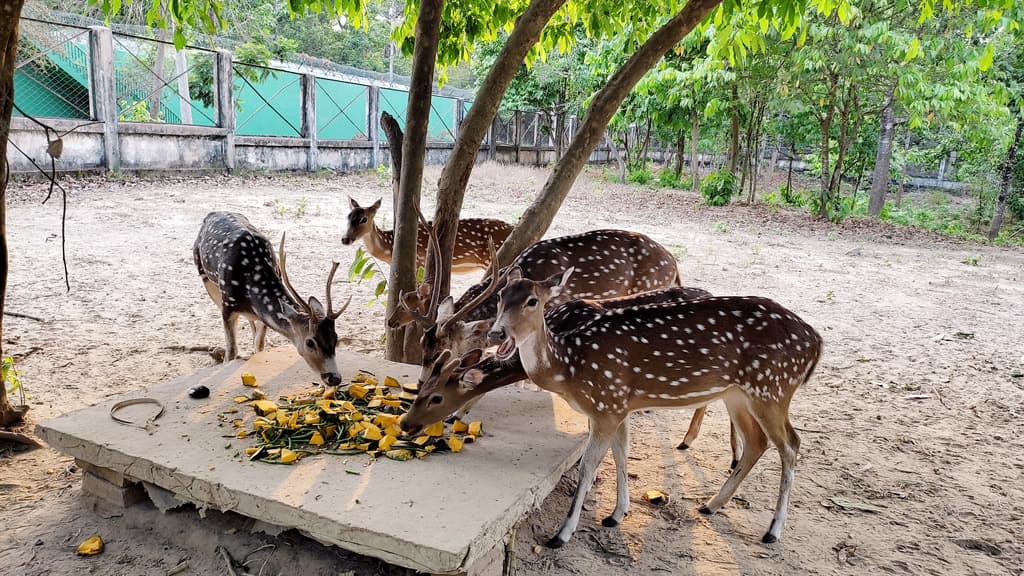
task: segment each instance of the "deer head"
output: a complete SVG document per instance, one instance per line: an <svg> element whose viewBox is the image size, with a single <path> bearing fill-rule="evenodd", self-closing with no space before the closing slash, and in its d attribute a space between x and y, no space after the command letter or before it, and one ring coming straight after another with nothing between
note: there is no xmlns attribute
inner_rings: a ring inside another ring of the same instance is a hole
<svg viewBox="0 0 1024 576"><path fill-rule="evenodd" d="M502 360L507 360L516 352L517 342L523 342L526 336L532 335L543 328L545 305L560 294L574 270L570 268L561 273L553 275L539 282L523 278L520 268L514 268L508 272L506 285L499 294L498 316L487 334L491 343L498 344L497 357Z"/></svg>
<svg viewBox="0 0 1024 576"><path fill-rule="evenodd" d="M301 356L312 369L319 374L324 383L333 386L339 385L342 381L335 359L335 351L338 340L334 322L347 308L351 301L351 295L339 310L334 311L332 301L332 285L339 263L333 262L328 276L326 290L326 308L316 297L302 298L289 281L286 268L285 235L282 234L278 262L280 274L287 296L279 301L284 319L289 327L285 332Z"/></svg>
<svg viewBox="0 0 1024 576"><path fill-rule="evenodd" d="M348 216L348 227L342 238L343 245L350 245L363 237L372 231L374 225L373 222L376 214L381 205L381 199L378 199L373 205L366 207L361 207L355 200L350 197L349 199L351 211Z"/></svg>

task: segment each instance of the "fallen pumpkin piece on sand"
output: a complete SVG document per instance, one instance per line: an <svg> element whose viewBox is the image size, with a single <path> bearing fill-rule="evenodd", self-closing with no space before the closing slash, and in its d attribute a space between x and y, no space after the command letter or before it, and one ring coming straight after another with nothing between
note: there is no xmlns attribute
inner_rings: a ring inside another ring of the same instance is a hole
<svg viewBox="0 0 1024 576"><path fill-rule="evenodd" d="M97 535L89 538L81 543L77 548L76 553L81 556L93 556L102 553L104 549L104 543L100 536Z"/></svg>

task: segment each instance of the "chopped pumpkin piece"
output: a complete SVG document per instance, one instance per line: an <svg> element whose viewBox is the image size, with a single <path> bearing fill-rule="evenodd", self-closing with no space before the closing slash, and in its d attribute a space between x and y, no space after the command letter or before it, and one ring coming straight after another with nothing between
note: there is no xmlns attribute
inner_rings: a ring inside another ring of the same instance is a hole
<svg viewBox="0 0 1024 576"><path fill-rule="evenodd" d="M104 542L100 536L93 536L82 542L77 548L77 554L81 556L91 556L99 554L104 551Z"/></svg>
<svg viewBox="0 0 1024 576"><path fill-rule="evenodd" d="M476 438L476 436L472 435L467 435L463 437L463 442L466 444L470 444L475 442Z"/></svg>
<svg viewBox="0 0 1024 576"><path fill-rule="evenodd" d="M420 446L424 446L428 441L429 443L430 437L428 436L425 435L417 437L412 442Z"/></svg>
<svg viewBox="0 0 1024 576"><path fill-rule="evenodd" d="M248 402L252 399L251 398L245 395L238 395L233 397L233 401L236 403L240 404Z"/></svg>
<svg viewBox="0 0 1024 576"><path fill-rule="evenodd" d="M413 456L411 451L402 449L403 450L389 450L385 452L385 456L390 459L395 460L402 461L406 461L410 460Z"/></svg>
<svg viewBox="0 0 1024 576"><path fill-rule="evenodd" d="M478 421L469 423L468 430L467 429L468 434L474 436L478 436L482 434L482 423Z"/></svg>
<svg viewBox="0 0 1024 576"><path fill-rule="evenodd" d="M314 432L312 436L309 441L309 444L315 446L322 446L325 442L323 435L319 432Z"/></svg>
<svg viewBox="0 0 1024 576"><path fill-rule="evenodd" d="M267 400L257 400L252 403L252 405L258 415L264 416L272 414L278 410L278 406L275 402Z"/></svg>
<svg viewBox="0 0 1024 576"><path fill-rule="evenodd" d="M401 385L402 391L410 393L414 395L418 393L418 383L414 382L406 383Z"/></svg>
<svg viewBox="0 0 1024 576"><path fill-rule="evenodd" d="M377 408L381 407L385 399L381 398L375 398L368 402L367 406L370 408Z"/></svg>
<svg viewBox="0 0 1024 576"><path fill-rule="evenodd" d="M463 422L460 420L455 420L452 426L453 433L464 433L468 432L469 426L468 424Z"/></svg>
<svg viewBox="0 0 1024 576"><path fill-rule="evenodd" d="M300 414L299 411L293 411L290 416L287 424L287 428L294 429L298 428L298 419Z"/></svg>
<svg viewBox="0 0 1024 576"><path fill-rule="evenodd" d="M391 388L397 388L401 387L400 383L394 378L390 376L386 376L384 379L383 386Z"/></svg>
<svg viewBox="0 0 1024 576"><path fill-rule="evenodd" d="M352 402L346 400L340 403L340 407L343 411L348 412L353 412L358 411Z"/></svg>
<svg viewBox="0 0 1024 576"><path fill-rule="evenodd" d="M377 387L378 383L377 379L371 376L366 378L364 382L367 388Z"/></svg>
<svg viewBox="0 0 1024 576"><path fill-rule="evenodd" d="M664 504L668 502L668 496L662 492L658 490L647 490L644 495L645 500L652 504L656 505L660 505Z"/></svg>
<svg viewBox="0 0 1024 576"><path fill-rule="evenodd" d="M250 447L245 449L245 454L247 455L251 455L256 453L260 449L257 447Z"/></svg>
<svg viewBox="0 0 1024 576"><path fill-rule="evenodd" d="M290 450L286 448L283 448L280 453L280 461L283 463L290 463L298 460L299 456L297 452Z"/></svg>
<svg viewBox="0 0 1024 576"><path fill-rule="evenodd" d="M458 453L463 449L464 441L453 435L447 441L448 445L452 452Z"/></svg>
<svg viewBox="0 0 1024 576"><path fill-rule="evenodd" d="M391 435L398 437L402 436L402 432L401 427L396 423L392 423L394 424L389 424L385 426L384 430L386 434Z"/></svg>
<svg viewBox="0 0 1024 576"><path fill-rule="evenodd" d="M379 441L378 445L378 449L385 451L390 450L392 445L397 441L397 437L391 434L387 434Z"/></svg>
<svg viewBox="0 0 1024 576"><path fill-rule="evenodd" d="M246 438L248 435L248 431L244 430L245 429L240 429L236 434L237 439L238 438Z"/></svg>
<svg viewBox="0 0 1024 576"><path fill-rule="evenodd" d="M258 400L262 400L266 399L266 393L259 389L254 389L252 395L253 399Z"/></svg>
<svg viewBox="0 0 1024 576"><path fill-rule="evenodd" d="M433 437L438 437L443 435L445 426L443 421L440 421L432 425L428 426L423 430L423 434Z"/></svg>
<svg viewBox="0 0 1024 576"><path fill-rule="evenodd" d="M244 386L253 387L257 386L256 378L253 374L248 372L241 373L241 381Z"/></svg>
<svg viewBox="0 0 1024 576"><path fill-rule="evenodd" d="M351 397L361 399L365 397L368 393L368 389L361 385L357 384L353 384L348 388L348 393Z"/></svg>
<svg viewBox="0 0 1024 576"><path fill-rule="evenodd" d="M377 426L373 424L369 423L364 423L363 428L363 437L368 440L379 440L382 438L382 434L381 429Z"/></svg>
<svg viewBox="0 0 1024 576"><path fill-rule="evenodd" d="M398 395L398 399L401 400L411 402L415 401L417 397L417 394L404 391Z"/></svg>
<svg viewBox="0 0 1024 576"><path fill-rule="evenodd" d="M303 423L306 425L316 425L321 423L321 417L319 413L314 411L312 412L307 412L304 416Z"/></svg>

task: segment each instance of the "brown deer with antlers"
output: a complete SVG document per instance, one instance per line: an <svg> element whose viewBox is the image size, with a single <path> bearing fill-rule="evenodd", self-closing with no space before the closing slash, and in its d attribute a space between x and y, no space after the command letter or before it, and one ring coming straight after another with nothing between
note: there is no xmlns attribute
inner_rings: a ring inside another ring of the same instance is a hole
<svg viewBox="0 0 1024 576"><path fill-rule="evenodd" d="M519 268L527 278L542 279L574 265L576 270L563 291L546 305L548 310L576 298L598 298L606 306L615 306L614 298L656 291L650 301L664 301L691 298L707 293L697 288L681 288L676 260L666 248L646 235L622 230L602 229L537 242L518 256L508 268ZM416 291L400 295L402 304L387 322L392 327L416 321L423 325L421 384L428 381L442 352L448 350L455 359L473 349L485 346L486 334L497 313L497 287L503 281L489 273L484 280L471 287L455 302L450 296L439 302L426 281ZM701 407L694 414L689 430L678 448L687 449L697 437L706 411ZM458 410L457 417L463 417L484 392L480 392L460 403L461 398L451 397ZM733 437L733 453L739 453Z"/></svg>
<svg viewBox="0 0 1024 576"><path fill-rule="evenodd" d="M455 243L452 262L452 273L468 273L486 269L489 263L487 249L488 241L499 247L512 232L513 226L501 220L474 218L460 220ZM362 207L353 199L349 198L351 210L347 218L348 224L346 231L342 237L342 243L348 246L362 238L369 253L375 258L387 263L391 263L394 241L394 230L380 230L374 223L375 216L381 205L380 199L370 206ZM424 266L429 242L428 231L420 226L417 237L417 266Z"/></svg>
<svg viewBox="0 0 1024 576"><path fill-rule="evenodd" d="M194 258L198 271L211 298L221 310L226 342L225 362L237 358L236 328L238 318L245 317L254 328L255 350L263 351L267 327L287 337L305 361L327 385L338 385L342 380L335 361L336 340L335 321L346 309L352 297L337 311L333 311L331 291L333 279L339 263L333 262L327 280L326 309L316 297L301 298L289 281L287 275L283 233L279 250L279 260L275 262L271 243L240 213L212 212L205 217L194 247Z"/></svg>
<svg viewBox="0 0 1024 576"><path fill-rule="evenodd" d="M556 548L565 544L576 530L585 497L596 478L597 466L611 446L616 467L617 495L615 511L602 522L606 526L616 526L628 512L627 464L629 443L629 414L635 410L665 407L697 407L722 398L743 443L739 461L719 493L700 509L709 515L725 504L771 443L776 445L782 460L782 475L774 519L761 541L770 543L778 540L785 522L800 440L789 420L789 408L794 392L808 380L821 355L822 341L817 331L790 311L769 299L752 297L709 297L688 301L620 307L609 311L594 309L590 303L580 302L554 333L545 320L544 306L563 291L573 271L569 270L541 281L525 279L517 268L509 272L489 338L500 343L496 358L507 361L518 350L523 367L534 383L561 396L590 419L590 439L580 463L578 484L567 519L548 545Z"/></svg>

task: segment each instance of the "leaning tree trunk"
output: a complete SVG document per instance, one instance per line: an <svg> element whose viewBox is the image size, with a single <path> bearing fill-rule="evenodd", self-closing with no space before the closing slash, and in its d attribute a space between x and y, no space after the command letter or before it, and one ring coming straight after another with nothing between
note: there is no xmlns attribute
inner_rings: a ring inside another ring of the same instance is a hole
<svg viewBox="0 0 1024 576"><path fill-rule="evenodd" d="M514 28L479 89L477 95L460 129L458 138L441 174L438 185L437 205L434 219L441 251L441 272L439 285L431 287L443 297L450 292L451 265L461 210L469 178L472 171L482 142L496 115L503 96L531 48L537 43L544 28L556 11L564 4L566 0L534 0L517 20ZM433 268L436 264L428 254L426 278L433 278Z"/></svg>
<svg viewBox="0 0 1024 576"><path fill-rule="evenodd" d="M19 30L19 21L23 0L7 0L0 3L0 359L3 359L3 317L9 268L6 232L6 189L9 177L7 153L14 94L13 80ZM6 382L0 381L0 426L8 426L17 422L23 418L25 407L16 410L7 399Z"/></svg>
<svg viewBox="0 0 1024 576"><path fill-rule="evenodd" d="M624 99L643 76L649 70L673 47L696 27L710 11L720 4L721 0L690 0L685 7L648 38L594 97L579 129L563 158L555 167L538 196L523 214L511 236L507 239L498 255L500 263L506 264L545 233L590 155L600 141L606 127Z"/></svg>
<svg viewBox="0 0 1024 576"><path fill-rule="evenodd" d="M988 235L990 241L998 237L1003 222L1006 204L1014 168L1017 162L1017 152L1024 126L1024 117L1018 110L1018 116L1015 134L1002 168L1001 182L1000 189L995 210Z"/></svg>
<svg viewBox="0 0 1024 576"><path fill-rule="evenodd" d="M884 205L885 199L889 184L895 126L894 105L894 96L895 86L889 92L882 111L880 124L880 132L870 192L868 214L872 218L879 218Z"/></svg>
<svg viewBox="0 0 1024 576"><path fill-rule="evenodd" d="M392 260L390 268L387 314L391 316L399 304L399 294L416 289L417 213L421 189L435 64L438 45L443 0L421 0L415 32L415 43L406 117L406 127L402 150L398 201L395 205L395 234ZM420 359L416 353L418 338L415 334L418 325L414 324L401 328L388 330L385 353L388 360L419 363Z"/></svg>
<svg viewBox="0 0 1024 576"><path fill-rule="evenodd" d="M381 113L380 125L385 134L389 149L391 160L393 206L397 206L399 202L400 184L400 178L402 162L402 151L404 136L400 126L395 118L385 111Z"/></svg>

